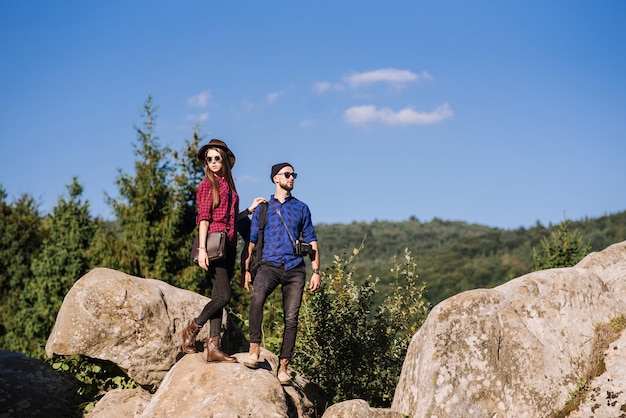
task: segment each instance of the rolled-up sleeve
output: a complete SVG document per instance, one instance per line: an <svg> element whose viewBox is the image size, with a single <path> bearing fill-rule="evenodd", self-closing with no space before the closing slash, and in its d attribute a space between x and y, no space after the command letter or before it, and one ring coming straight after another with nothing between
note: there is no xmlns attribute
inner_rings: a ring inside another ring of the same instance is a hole
<svg viewBox="0 0 626 418"><path fill-rule="evenodd" d="M197 214L196 219L196 223L198 226L201 221L206 220L212 223L211 196L211 190L210 183L206 177L201 181L198 187L196 193Z"/></svg>
<svg viewBox="0 0 626 418"><path fill-rule="evenodd" d="M304 205L303 212L303 225L302 234L304 242L311 243L309 242L317 241L317 239L313 224L310 210L307 205Z"/></svg>

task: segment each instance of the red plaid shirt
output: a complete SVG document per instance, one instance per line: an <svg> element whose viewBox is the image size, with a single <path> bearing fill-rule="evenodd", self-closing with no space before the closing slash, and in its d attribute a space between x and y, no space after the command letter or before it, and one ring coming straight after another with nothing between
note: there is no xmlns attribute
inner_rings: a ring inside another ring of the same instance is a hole
<svg viewBox="0 0 626 418"><path fill-rule="evenodd" d="M226 181L218 176L215 176L218 181L218 185L220 197L220 203L213 211L211 207L212 203L212 194L209 180L205 177L199 185L196 192L197 212L196 222L198 226L201 220L205 220L209 221L209 227L208 232L215 232L226 231L228 245L236 245L236 218L238 213L239 203L239 197L236 191L232 191L230 211L230 218L227 226L228 208L229 193L230 187Z"/></svg>

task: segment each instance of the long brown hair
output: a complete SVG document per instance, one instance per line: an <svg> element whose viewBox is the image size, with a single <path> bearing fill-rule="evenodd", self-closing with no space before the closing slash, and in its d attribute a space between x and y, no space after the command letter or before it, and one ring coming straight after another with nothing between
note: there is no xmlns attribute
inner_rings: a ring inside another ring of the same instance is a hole
<svg viewBox="0 0 626 418"><path fill-rule="evenodd" d="M210 147L206 150L212 149L218 151L223 163L222 169L225 179L232 191L236 192L235 184L232 175L232 168L230 159L224 150L218 147ZM204 163L205 173L210 183L211 188L212 202L211 206L213 210L220 205L218 182L213 172L209 168L208 164Z"/></svg>

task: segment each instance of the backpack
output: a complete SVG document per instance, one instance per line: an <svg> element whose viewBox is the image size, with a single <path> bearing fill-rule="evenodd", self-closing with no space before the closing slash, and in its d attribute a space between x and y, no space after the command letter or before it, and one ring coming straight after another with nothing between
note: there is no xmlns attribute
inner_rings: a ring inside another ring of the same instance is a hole
<svg viewBox="0 0 626 418"><path fill-rule="evenodd" d="M252 252L249 268L253 282L262 261L262 254L267 210L268 206L267 202L260 203L260 226L258 240ZM248 256L248 248L251 222L247 216L242 221L248 220L245 224L239 226L240 234L244 240L244 246L241 252L240 261L240 266L242 270L241 279L241 284L243 287L245 280L245 271L243 270L245 266L245 261ZM247 235L246 232L246 227L247 229Z"/></svg>

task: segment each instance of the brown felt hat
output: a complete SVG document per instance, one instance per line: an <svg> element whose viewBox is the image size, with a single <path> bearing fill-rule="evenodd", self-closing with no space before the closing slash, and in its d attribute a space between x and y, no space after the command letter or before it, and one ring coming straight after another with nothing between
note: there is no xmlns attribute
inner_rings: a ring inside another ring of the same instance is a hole
<svg viewBox="0 0 626 418"><path fill-rule="evenodd" d="M217 148L221 149L226 152L226 153L229 158L231 167L234 166L236 160L235 156L231 150L230 150L225 142L219 139L211 139L208 144L201 147L198 151L198 158L204 165L206 158L206 153L209 148Z"/></svg>

